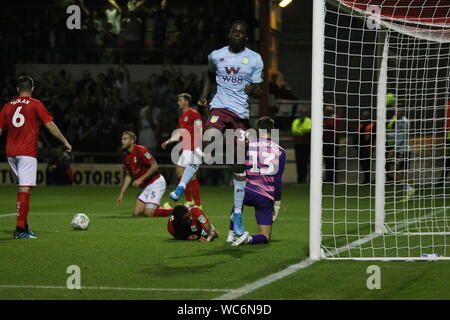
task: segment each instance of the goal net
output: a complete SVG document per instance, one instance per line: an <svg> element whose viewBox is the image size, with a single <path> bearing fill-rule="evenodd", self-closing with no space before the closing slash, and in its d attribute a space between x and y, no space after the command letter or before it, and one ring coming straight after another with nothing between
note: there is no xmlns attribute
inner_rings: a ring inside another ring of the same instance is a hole
<svg viewBox="0 0 450 320"><path fill-rule="evenodd" d="M446 176L450 168L449 96L450 82L450 1L346 0L316 0L314 4L312 130L310 229L310 258L347 259L448 259L450 255L450 177Z"/></svg>

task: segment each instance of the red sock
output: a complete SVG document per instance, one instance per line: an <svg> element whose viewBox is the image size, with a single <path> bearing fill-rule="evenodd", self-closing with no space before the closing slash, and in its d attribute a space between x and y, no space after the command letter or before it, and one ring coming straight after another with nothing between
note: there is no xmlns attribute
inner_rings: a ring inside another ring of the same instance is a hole
<svg viewBox="0 0 450 320"><path fill-rule="evenodd" d="M27 222L27 218L29 211L29 207L30 193L26 192L19 192L17 196L17 227L24 229Z"/></svg>
<svg viewBox="0 0 450 320"><path fill-rule="evenodd" d="M172 214L173 210L173 208L165 208L159 207L153 212L153 216L155 217L159 217L168 216Z"/></svg>
<svg viewBox="0 0 450 320"><path fill-rule="evenodd" d="M200 186L197 178L193 178L190 183L191 187L192 194L194 199L195 205L199 206L201 205L200 196Z"/></svg>
<svg viewBox="0 0 450 320"><path fill-rule="evenodd" d="M187 201L191 202L192 200L191 192L192 194L191 187L191 183L189 182L186 186L184 194L185 194L186 201ZM179 181L181 178L180 176Z"/></svg>

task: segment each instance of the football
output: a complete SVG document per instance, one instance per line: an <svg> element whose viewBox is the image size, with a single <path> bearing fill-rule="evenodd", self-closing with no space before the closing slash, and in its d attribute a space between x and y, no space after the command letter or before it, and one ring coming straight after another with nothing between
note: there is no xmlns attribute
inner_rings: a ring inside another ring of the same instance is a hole
<svg viewBox="0 0 450 320"><path fill-rule="evenodd" d="M72 227L76 230L87 230L89 225L89 219L87 215L83 213L79 213L75 214L71 222Z"/></svg>

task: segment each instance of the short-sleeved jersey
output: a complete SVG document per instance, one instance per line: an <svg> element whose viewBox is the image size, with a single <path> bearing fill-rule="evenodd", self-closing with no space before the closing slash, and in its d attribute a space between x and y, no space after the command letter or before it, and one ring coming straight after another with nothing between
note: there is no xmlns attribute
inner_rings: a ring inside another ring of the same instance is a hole
<svg viewBox="0 0 450 320"><path fill-rule="evenodd" d="M191 228L191 234L195 234L199 236L200 236L205 233L203 227L209 223L209 219L207 217L200 208L194 207L193 207L188 209L188 210L192 217L192 220L190 228ZM177 237L173 224L174 217L171 215L169 218L167 226L168 231L174 238L178 238Z"/></svg>
<svg viewBox="0 0 450 320"><path fill-rule="evenodd" d="M259 138L255 141L251 141L248 146L248 150L246 154L246 188L275 201L281 200L281 189L282 175L284 170L286 157L285 150L280 146L271 140L262 138Z"/></svg>
<svg viewBox="0 0 450 320"><path fill-rule="evenodd" d="M248 48L239 53L234 53L229 50L229 45L210 53L208 57L208 71L216 73L217 92L213 98L211 104L211 108L223 108L231 111L243 119L249 119L249 109L248 96L244 91L245 85L250 84L262 83L262 78L263 62L261 56L256 52Z"/></svg>
<svg viewBox="0 0 450 320"><path fill-rule="evenodd" d="M410 123L409 119L405 116L404 115L401 119L397 119L396 123L395 124L395 130L393 134L394 135L395 143L395 150L398 152L408 152L410 151L409 140L409 135Z"/></svg>
<svg viewBox="0 0 450 320"><path fill-rule="evenodd" d="M7 138L6 153L8 157L17 156L24 156L37 157L37 150L39 127L39 122L45 124L53 120L53 118L41 101L29 97L21 96L5 104L0 113L0 129L7 129Z"/></svg>
<svg viewBox="0 0 450 320"><path fill-rule="evenodd" d="M190 140L185 141L182 137L182 144L183 150L195 150L196 147L201 147L197 144L201 143L201 137L198 138L199 141L196 143L194 139L195 135L194 136L195 126L195 122L200 121L200 127L202 127L202 117L200 113L196 110L192 108L188 108L186 112L184 112L179 116L178 125L178 129L186 129L190 136Z"/></svg>
<svg viewBox="0 0 450 320"><path fill-rule="evenodd" d="M150 167L151 163L154 159L153 155L150 152L145 146L135 144L131 152L126 152L123 158L124 170L128 171L133 180L137 179L144 175ZM150 184L161 176L158 170L153 175L146 179L139 187L143 188Z"/></svg>

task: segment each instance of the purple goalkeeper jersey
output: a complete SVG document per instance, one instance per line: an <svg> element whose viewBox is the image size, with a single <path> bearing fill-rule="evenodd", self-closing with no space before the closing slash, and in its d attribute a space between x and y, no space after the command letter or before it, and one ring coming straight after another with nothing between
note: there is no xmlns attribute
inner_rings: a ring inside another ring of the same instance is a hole
<svg viewBox="0 0 450 320"><path fill-rule="evenodd" d="M284 171L286 155L284 149L276 143L269 139L259 138L257 140L249 143L246 155L246 189L247 189L266 197L273 201L281 200L281 184L283 171Z"/></svg>

